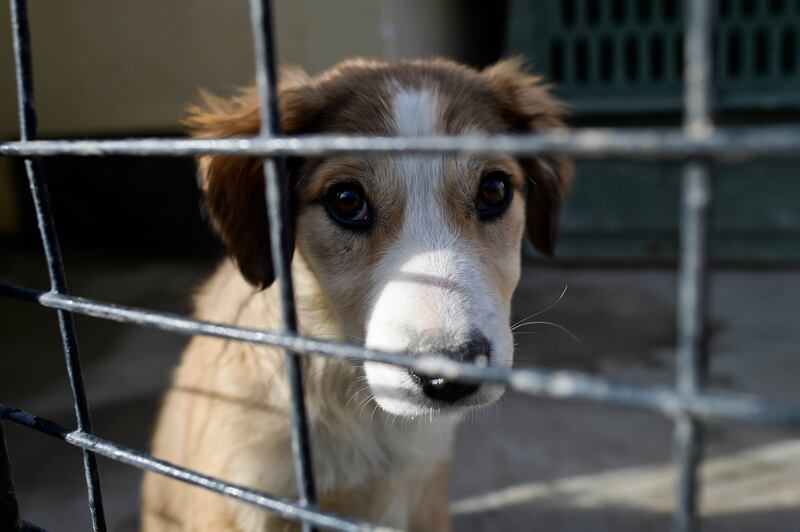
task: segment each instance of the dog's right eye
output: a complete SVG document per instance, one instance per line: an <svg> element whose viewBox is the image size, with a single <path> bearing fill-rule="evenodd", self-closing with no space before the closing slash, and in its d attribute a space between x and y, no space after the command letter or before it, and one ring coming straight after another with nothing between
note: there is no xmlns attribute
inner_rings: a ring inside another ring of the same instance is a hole
<svg viewBox="0 0 800 532"><path fill-rule="evenodd" d="M329 215L338 223L351 230L361 230L368 229L372 221L370 209L366 196L361 186L356 183L340 183L330 188L326 193L324 202Z"/></svg>
<svg viewBox="0 0 800 532"><path fill-rule="evenodd" d="M513 191L509 183L509 176L503 172L499 171L491 171L483 176L480 183L478 195L476 202L476 207L479 218L483 220L489 220L497 217L503 214L511 202Z"/></svg>

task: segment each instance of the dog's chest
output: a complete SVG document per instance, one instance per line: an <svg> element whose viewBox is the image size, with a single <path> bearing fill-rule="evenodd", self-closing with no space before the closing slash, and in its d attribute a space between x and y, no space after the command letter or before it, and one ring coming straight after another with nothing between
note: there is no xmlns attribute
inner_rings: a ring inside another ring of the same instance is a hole
<svg viewBox="0 0 800 532"><path fill-rule="evenodd" d="M447 419L438 419L434 422L398 420L377 416L365 423L357 421L350 423L326 423L312 428L314 440L313 446L315 467L321 489L362 485L372 477L401 480L410 474L415 475L428 466L435 465L450 455L452 445L455 422Z"/></svg>
<svg viewBox="0 0 800 532"><path fill-rule="evenodd" d="M351 515L354 511L369 509L372 515L362 517L377 519L386 524L404 526L411 507L417 502L419 491L441 462L450 458L455 422L450 420L400 422L396 420L380 418L364 424L327 424L313 428L315 439L313 446L316 480L323 502L331 510Z"/></svg>

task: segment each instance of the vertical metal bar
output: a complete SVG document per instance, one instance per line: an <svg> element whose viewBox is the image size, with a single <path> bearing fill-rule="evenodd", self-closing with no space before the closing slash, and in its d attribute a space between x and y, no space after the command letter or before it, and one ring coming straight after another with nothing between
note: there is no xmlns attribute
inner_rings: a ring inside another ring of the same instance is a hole
<svg viewBox="0 0 800 532"><path fill-rule="evenodd" d="M0 422L0 530L6 531L14 531L20 528L20 521L19 510L12 478L10 461L8 456L2 422Z"/></svg>
<svg viewBox="0 0 800 532"><path fill-rule="evenodd" d="M33 76L27 6L26 0L10 0L19 113L20 135L21 140L35 140L37 136L37 118L34 105ZM51 284L51 291L61 294L67 294L67 285L59 243L52 214L48 191L40 159L34 156L24 161L33 200ZM76 333L72 314L60 309L57 313L65 355L67 370L73 397L73 403L78 429L91 433L91 423L80 363ZM101 532L106 530L99 478L95 455L88 451L82 450L88 493L88 500L94 531Z"/></svg>
<svg viewBox="0 0 800 532"><path fill-rule="evenodd" d="M708 295L707 263L712 189L711 168L707 160L692 160L685 165L683 177L680 232L681 246L678 286L676 385L678 393L685 398L694 396L703 384L707 368L708 336L707 317ZM686 15L684 77L684 132L689 137L697 139L710 135L713 130L712 116L713 20L715 5L714 0L686 0L684 4ZM682 413L676 418L674 438L678 475L676 487L676 507L674 526L675 532L693 532L699 529L698 515L698 467L701 459L702 443L702 425L688 413Z"/></svg>
<svg viewBox="0 0 800 532"><path fill-rule="evenodd" d="M289 216L289 182L284 159L263 159L270 240L274 274L280 290L283 322L283 331L297 333L297 324L291 267L293 249L292 222ZM261 122L260 135L264 137L277 136L281 131L277 105L275 62L272 38L271 7L268 0L251 0L251 17L256 63L256 79L259 90L261 109ZM306 505L316 505L316 495L309 429L305 401L301 358L296 353L286 351L286 373L290 388L291 397L292 449L300 503ZM314 530L309 523L303 522L303 531Z"/></svg>

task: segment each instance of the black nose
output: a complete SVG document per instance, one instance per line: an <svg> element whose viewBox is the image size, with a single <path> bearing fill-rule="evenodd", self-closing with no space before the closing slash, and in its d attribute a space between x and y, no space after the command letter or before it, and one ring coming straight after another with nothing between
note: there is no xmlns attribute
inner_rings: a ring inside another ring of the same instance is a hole
<svg viewBox="0 0 800 532"><path fill-rule="evenodd" d="M430 399L452 404L473 394L478 390L479 385L475 384L455 382L441 378L422 378L421 381L423 394Z"/></svg>
<svg viewBox="0 0 800 532"><path fill-rule="evenodd" d="M479 384L457 382L439 377L425 377L417 375L412 369L408 371L414 380L420 384L424 395L430 399L452 404L473 394L480 388ZM475 331L468 342L455 347L449 347L438 351L456 360L475 363L482 366L488 365L492 348L487 338L479 332Z"/></svg>

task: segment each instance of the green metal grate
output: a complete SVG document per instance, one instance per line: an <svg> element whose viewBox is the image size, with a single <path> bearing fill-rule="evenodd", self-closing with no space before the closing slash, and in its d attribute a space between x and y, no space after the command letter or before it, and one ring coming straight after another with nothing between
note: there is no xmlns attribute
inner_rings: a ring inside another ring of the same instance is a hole
<svg viewBox="0 0 800 532"><path fill-rule="evenodd" d="M682 1L676 0L512 0L509 28L509 51L533 58L538 70L547 73L549 79L557 85L559 94L579 113L669 111L680 109L683 63L683 24ZM744 110L800 108L800 0L722 0L718 2L719 16L715 37L715 72L720 106L726 110Z"/></svg>

